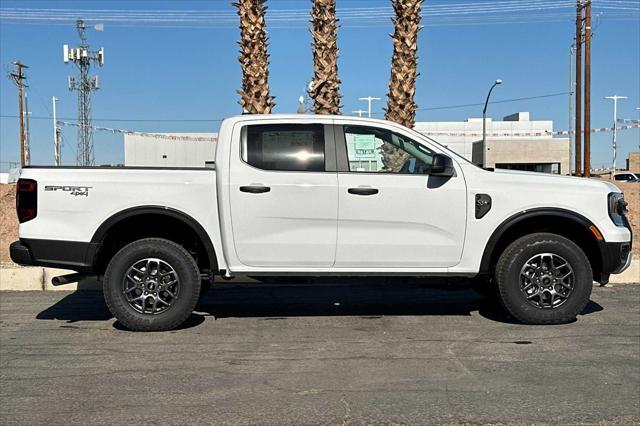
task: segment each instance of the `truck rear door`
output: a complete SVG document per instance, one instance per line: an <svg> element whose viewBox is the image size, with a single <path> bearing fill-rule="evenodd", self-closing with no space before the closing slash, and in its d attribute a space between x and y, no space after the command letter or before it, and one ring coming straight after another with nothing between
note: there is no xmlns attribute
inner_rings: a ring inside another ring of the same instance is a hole
<svg viewBox="0 0 640 426"><path fill-rule="evenodd" d="M333 129L330 123L289 120L285 123L260 119L256 122L246 121L238 124L239 138L234 136L234 143L239 145L237 150L232 147L230 162L229 198L231 203L231 217L235 250L239 261L243 264L252 267L281 267L292 268L331 267L335 260L337 232L338 199L337 178Z"/></svg>

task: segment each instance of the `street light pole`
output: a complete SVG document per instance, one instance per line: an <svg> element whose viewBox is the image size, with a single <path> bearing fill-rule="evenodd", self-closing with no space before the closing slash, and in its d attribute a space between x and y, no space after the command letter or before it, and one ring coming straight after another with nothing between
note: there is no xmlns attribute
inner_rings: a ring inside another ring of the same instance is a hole
<svg viewBox="0 0 640 426"><path fill-rule="evenodd" d="M53 126L53 131L54 153L54 166L61 166L61 154L60 143L59 139L57 122L56 111L56 103L59 99L52 95Z"/></svg>
<svg viewBox="0 0 640 426"><path fill-rule="evenodd" d="M618 100L627 99L627 97L623 96L613 95L615 96L610 96L603 98L605 99L614 100L613 123L613 130L612 153L612 167L610 175L612 180L615 173L616 167L616 161L617 139L617 104ZM590 131L590 129L585 129L585 131Z"/></svg>
<svg viewBox="0 0 640 426"><path fill-rule="evenodd" d="M483 151L482 160L482 167L486 167L486 155L487 151L486 140L486 113L489 100L492 92L494 88L498 85L502 84L502 79L497 79L491 87L486 97L483 110L483 116L482 123L483 121L482 146Z"/></svg>
<svg viewBox="0 0 640 426"><path fill-rule="evenodd" d="M575 93L574 70L574 59L575 48L573 44L569 50L570 56L569 77L569 120L568 124L569 136L569 167L568 174L571 175L571 164L573 164L574 153L573 149L575 137L573 137L573 124L574 119L573 106L573 98Z"/></svg>
<svg viewBox="0 0 640 426"><path fill-rule="evenodd" d="M636 109L639 113L640 115L640 107L636 107ZM638 146L640 152L640 141L639 139Z"/></svg>
<svg viewBox="0 0 640 426"><path fill-rule="evenodd" d="M371 118L371 114L372 110L371 111L372 101L377 100L381 100L381 98L374 97L368 96L369 97L363 97L358 99L360 100L369 102L368 103L368 118Z"/></svg>

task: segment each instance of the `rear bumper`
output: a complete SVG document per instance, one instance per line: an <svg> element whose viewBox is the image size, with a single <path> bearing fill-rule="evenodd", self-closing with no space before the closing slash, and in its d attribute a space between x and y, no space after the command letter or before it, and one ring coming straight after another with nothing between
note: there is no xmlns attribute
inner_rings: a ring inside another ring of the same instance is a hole
<svg viewBox="0 0 640 426"><path fill-rule="evenodd" d="M16 241L10 244L10 256L12 261L17 264L25 266L30 266L34 264L32 259L30 250L19 241Z"/></svg>
<svg viewBox="0 0 640 426"><path fill-rule="evenodd" d="M80 272L92 272L93 268L93 261L99 245L94 243L86 242L33 239L21 239L10 244L10 256L13 262L25 266L39 266L50 267L74 270Z"/></svg>

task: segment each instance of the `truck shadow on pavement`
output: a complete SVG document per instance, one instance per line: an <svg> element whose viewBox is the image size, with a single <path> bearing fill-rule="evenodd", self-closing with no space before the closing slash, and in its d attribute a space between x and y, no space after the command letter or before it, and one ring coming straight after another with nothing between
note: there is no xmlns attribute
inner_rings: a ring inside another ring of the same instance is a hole
<svg viewBox="0 0 640 426"><path fill-rule="evenodd" d="M351 279L347 278L327 282L275 284L259 283L216 283L201 301L191 316L180 328L190 328L203 323L208 315L217 319L232 318L262 318L266 320L280 320L292 317L327 316L359 316L365 319L373 319L383 316L470 316L472 312L478 312L483 318L502 323L517 323L495 302L481 297L463 281L454 282L408 279L390 281L381 279ZM72 323L83 321L106 321L112 318L100 291L79 291L70 294L38 314L36 319L65 321ZM585 315L604 310L597 302L590 301L581 315ZM118 329L125 329L116 321L113 326Z"/></svg>

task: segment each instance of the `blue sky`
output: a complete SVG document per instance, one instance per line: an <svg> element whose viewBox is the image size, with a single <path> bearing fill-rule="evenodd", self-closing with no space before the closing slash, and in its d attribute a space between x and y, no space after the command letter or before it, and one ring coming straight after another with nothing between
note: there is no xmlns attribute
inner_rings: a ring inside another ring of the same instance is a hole
<svg viewBox="0 0 640 426"><path fill-rule="evenodd" d="M237 59L238 30L235 24L222 27L165 28L143 24L129 25L107 22L104 32L88 31L89 41L93 48L105 47L106 66L93 69L100 77L102 87L93 97L94 125L145 131L217 131L219 122L101 121L97 119L218 119L240 113L236 91L240 85L241 73ZM426 15L419 40L419 71L416 99L420 109L416 118L421 121L461 120L481 115L481 106L428 110L438 107L482 102L489 86L498 77L505 83L495 91L492 100L500 100L568 92L568 52L575 30L570 18L527 22L526 16L517 23L454 25L455 21L432 21ZM76 94L67 90L67 75L76 75L73 66L62 62L62 44L75 45L78 39L73 23L33 25L2 20L0 24L0 62L4 75L12 69L11 62L18 59L29 65L30 108L34 117L50 117L52 95L59 97L58 117L76 118ZM630 97L619 104L619 117L637 119L640 102L640 24L639 20L612 20L605 10L594 25L592 87L592 127L611 126L613 106L603 96L616 94ZM379 25L344 25L339 32L339 69L345 114L367 106L357 98L369 95L386 98L392 45L389 34L393 29L390 23ZM312 75L311 37L304 24L269 26L270 85L277 104L275 112L294 112L305 85ZM229 1L1 1L1 8L117 9L234 11ZM557 131L568 127L568 99L565 95L510 103L497 103L489 106L489 115L496 119L517 111L530 111L532 119L553 119ZM52 120L35 119L31 119L32 164L52 164ZM18 161L18 127L16 118L1 117L0 122L0 162ZM117 163L123 161L122 137L99 132L94 135L97 163ZM4 116L17 114L16 86L4 76L0 81L0 112ZM593 166L610 165L611 134L600 134L593 137ZM638 150L639 130L619 132L618 166L622 166L629 150ZM75 128L64 127L63 163L73 164L75 160ZM271 1L267 2L272 11L287 9L306 10L311 1ZM338 8L389 6L387 1L357 1L337 0ZM431 0L429 5L444 6L455 2ZM373 104L377 113L381 113L384 101ZM471 0L461 0L454 3L475 3Z"/></svg>

